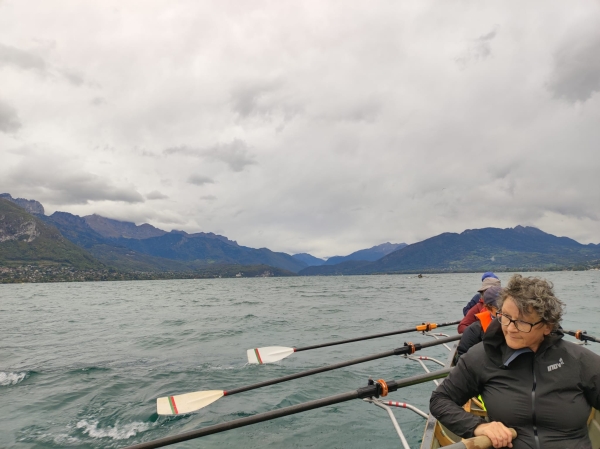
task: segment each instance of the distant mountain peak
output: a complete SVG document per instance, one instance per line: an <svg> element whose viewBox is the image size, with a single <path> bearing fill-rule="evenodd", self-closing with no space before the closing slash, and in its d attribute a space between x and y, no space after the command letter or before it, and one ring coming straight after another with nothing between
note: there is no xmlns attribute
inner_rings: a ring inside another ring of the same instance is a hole
<svg viewBox="0 0 600 449"><path fill-rule="evenodd" d="M136 225L135 223L112 219L95 214L92 215L82 217L90 227L101 235L106 238L122 238L144 239L161 236L168 233L149 224Z"/></svg>
<svg viewBox="0 0 600 449"><path fill-rule="evenodd" d="M8 193L1 193L0 197L12 202L32 214L41 215L45 214L44 208L41 203L35 200L29 200L22 198L14 198Z"/></svg>
<svg viewBox="0 0 600 449"><path fill-rule="evenodd" d="M310 255L312 254L304 253L300 253L292 255L292 257L304 263L308 266L319 266L324 264L326 260Z"/></svg>
<svg viewBox="0 0 600 449"><path fill-rule="evenodd" d="M89 254L83 249L63 237L57 228L47 223L48 217L31 214L13 202L3 197L0 201L0 266L7 264L47 264L69 266L77 268L96 268L101 265Z"/></svg>
<svg viewBox="0 0 600 449"><path fill-rule="evenodd" d="M374 262L354 266L312 267L299 273L313 275L395 273L515 271L532 271L572 267L592 266L600 261L600 245L583 245L567 237L558 237L534 227L520 225L513 228L495 228L469 229L459 233L443 233L393 252Z"/></svg>
<svg viewBox="0 0 600 449"><path fill-rule="evenodd" d="M375 261L391 253L399 250L408 245L405 243L399 243L395 244L388 242L374 246L370 248L357 251L345 256L336 256L328 258L324 265L333 265L348 261Z"/></svg>

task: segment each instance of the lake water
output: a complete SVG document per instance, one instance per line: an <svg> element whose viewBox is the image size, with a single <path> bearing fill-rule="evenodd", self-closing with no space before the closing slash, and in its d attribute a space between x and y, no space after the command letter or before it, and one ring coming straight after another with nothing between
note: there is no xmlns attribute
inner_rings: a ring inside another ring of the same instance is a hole
<svg viewBox="0 0 600 449"><path fill-rule="evenodd" d="M234 388L402 346L405 341L428 341L432 339L418 334L407 334L298 353L272 365L247 365L247 348L276 345L303 346L410 327L425 321L439 322L460 320L462 308L480 285L480 273L430 275L421 279L411 276L311 277L0 285L0 448L119 448L363 387L369 376L390 380L423 373L418 363L396 357L378 360L223 398L197 413L174 417L159 417L155 412L156 397L202 390ZM356 400L171 446L175 448L330 448L401 447L387 413L373 405ZM568 304L563 327L600 336L600 271L539 273L554 282L557 295ZM417 447L422 436L424 419L407 410L397 408L394 412L412 448ZM405 401L427 411L432 382L390 393L389 400ZM439 345L421 352L445 361L447 350ZM511 275L503 272L499 276L504 284ZM600 343L587 346L600 354ZM455 327L438 330L455 334Z"/></svg>

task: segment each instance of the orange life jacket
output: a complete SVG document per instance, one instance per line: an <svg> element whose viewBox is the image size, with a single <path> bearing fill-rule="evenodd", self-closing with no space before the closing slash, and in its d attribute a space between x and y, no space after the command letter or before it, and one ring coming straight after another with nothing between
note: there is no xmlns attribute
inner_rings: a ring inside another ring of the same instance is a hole
<svg viewBox="0 0 600 449"><path fill-rule="evenodd" d="M483 311L475 315L480 322L481 322L482 328L484 332L485 333L489 325L492 321L492 314L486 309L483 310Z"/></svg>

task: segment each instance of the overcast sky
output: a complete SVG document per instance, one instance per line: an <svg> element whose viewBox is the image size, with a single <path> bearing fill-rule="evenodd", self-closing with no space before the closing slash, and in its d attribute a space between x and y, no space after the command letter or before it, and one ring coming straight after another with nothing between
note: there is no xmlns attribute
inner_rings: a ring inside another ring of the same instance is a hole
<svg viewBox="0 0 600 449"><path fill-rule="evenodd" d="M246 245L291 253L306 252L322 257L345 254L388 241L412 243L442 233L477 228L529 225L585 243L600 243L600 1L335 1L71 0L0 0L0 193L41 201L48 215L57 210L83 215L93 214L191 232L216 232Z"/></svg>

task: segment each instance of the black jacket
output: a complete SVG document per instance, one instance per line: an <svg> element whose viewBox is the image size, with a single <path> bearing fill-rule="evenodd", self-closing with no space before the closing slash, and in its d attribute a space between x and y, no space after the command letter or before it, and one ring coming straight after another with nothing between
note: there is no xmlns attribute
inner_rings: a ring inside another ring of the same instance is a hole
<svg viewBox="0 0 600 449"><path fill-rule="evenodd" d="M459 357L466 353L471 347L478 343L482 341L485 333L484 332L480 321L477 320L466 328L460 339L457 351Z"/></svg>
<svg viewBox="0 0 600 449"><path fill-rule="evenodd" d="M564 341L562 332L558 331L545 338L536 353L526 350L513 350L506 345L500 324L495 320L489 326L482 342L474 346L462 356L446 380L433 392L430 402L431 413L443 424L455 433L465 438L472 437L474 430L484 420L464 411L461 406L470 398L481 394L487 408L489 421L499 421L517 431L518 437L513 442L514 449L586 449L591 448L586 425L592 406L600 410L600 356L579 345Z"/></svg>

